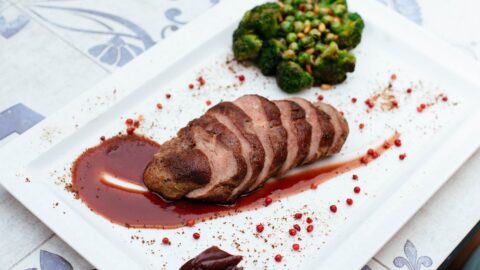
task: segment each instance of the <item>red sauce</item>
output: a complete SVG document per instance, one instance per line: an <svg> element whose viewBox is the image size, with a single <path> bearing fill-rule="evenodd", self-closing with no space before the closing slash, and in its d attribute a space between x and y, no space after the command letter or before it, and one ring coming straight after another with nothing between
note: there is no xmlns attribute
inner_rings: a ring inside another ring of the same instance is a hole
<svg viewBox="0 0 480 270"><path fill-rule="evenodd" d="M146 138L134 135L112 137L98 145L85 151L74 163L72 168L73 180L73 189L81 200L93 211L103 216L112 222L129 227L142 228L175 228L184 226L190 221L202 221L260 207L265 207L265 198L271 198L275 202L287 196L301 192L351 170L364 165L359 158L337 164L320 167L268 182L261 188L240 198L233 205L218 205L186 200L171 202L165 201L154 193L137 191L126 189L103 180L103 175L108 174L143 187L143 171L159 148L157 143ZM380 155L386 150L382 144L374 150ZM398 133L387 141L391 144L399 137ZM365 156L370 162L373 157Z"/></svg>

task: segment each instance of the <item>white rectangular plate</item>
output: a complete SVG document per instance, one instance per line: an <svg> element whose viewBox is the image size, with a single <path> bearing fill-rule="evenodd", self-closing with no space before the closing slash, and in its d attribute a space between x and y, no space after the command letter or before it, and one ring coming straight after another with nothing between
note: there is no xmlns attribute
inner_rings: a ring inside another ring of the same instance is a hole
<svg viewBox="0 0 480 270"><path fill-rule="evenodd" d="M402 134L403 146L389 151L375 162L354 171L361 177L358 182L351 181L351 174L341 175L319 187L274 203L268 207L198 224L193 228L182 228L171 230L129 229L113 224L92 212L81 202L64 190L64 181L69 182L71 162L85 149L98 143L100 135L111 136L125 129L124 118L143 115L146 119L138 131L161 142L174 135L178 129L207 109L206 101L232 100L245 93L256 93L272 98L283 98L289 96L279 90L273 78L265 78L254 68L231 64L237 75L244 74L247 79L242 85L225 62L231 57L230 48L232 31L245 11L262 1L224 1L165 41L146 52L140 57L4 148L0 154L0 173L2 184L21 202L84 257L100 269L176 269L187 260L211 245L217 245L231 253L243 255L242 265L247 269L358 269L373 256L390 237L432 196L450 176L478 148L480 128L480 89L479 66L455 53L449 46L371 0L350 0L351 9L360 12L366 23L362 44L353 51L357 57L357 70L332 91L321 91L318 87L303 91L300 96L314 100L319 93L330 103L343 111L350 125L351 133L341 155L315 164L319 165L339 161L362 154L371 146L377 146L397 130ZM379 102L369 114L363 101L386 88L392 73L398 75L392 86L400 107L392 111L382 111ZM292 214L299 211L315 218L315 230L309 235L302 229L301 240L288 236L288 230L294 223ZM200 75L206 79L206 85L199 90L189 90L187 85ZM255 225L262 222L267 225L263 234L255 236ZM146 240L157 240L152 246L130 238L134 234ZM296 241L301 244L301 252L291 252L291 244ZM422 103L433 103L419 114L415 109ZM161 244L161 239L167 235L173 244L167 247ZM338 204L338 211L335 215L328 211L329 204ZM199 230L203 237L196 242L190 235ZM282 264L273 260L274 254L284 254ZM352 190L355 185L362 186L362 193L356 196ZM346 197L354 198L354 206L345 206ZM440 93L448 96L448 103L437 99ZM407 153L407 158L403 162L397 157L401 153ZM158 102L163 104L164 110L155 109ZM363 131L358 128L359 122L365 124ZM172 99L165 99L165 93L171 93ZM413 90L412 95L405 92L410 86ZM352 104L351 97L356 97L359 102Z"/></svg>

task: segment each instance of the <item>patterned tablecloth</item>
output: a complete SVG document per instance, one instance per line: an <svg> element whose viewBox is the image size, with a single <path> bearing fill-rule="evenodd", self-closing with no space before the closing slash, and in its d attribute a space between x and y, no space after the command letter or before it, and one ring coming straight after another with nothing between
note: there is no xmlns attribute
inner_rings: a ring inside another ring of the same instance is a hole
<svg viewBox="0 0 480 270"><path fill-rule="evenodd" d="M177 30L213 5L218 4L218 0L0 0L0 147L43 119L114 71ZM478 151L448 182L363 269L436 269L480 219L480 199L480 185L474 174L480 170L480 151ZM0 187L0 269L39 269L43 270L88 269L94 268ZM378 0L445 40L470 57L480 60L480 17L477 13L480 7L480 2L471 0Z"/></svg>

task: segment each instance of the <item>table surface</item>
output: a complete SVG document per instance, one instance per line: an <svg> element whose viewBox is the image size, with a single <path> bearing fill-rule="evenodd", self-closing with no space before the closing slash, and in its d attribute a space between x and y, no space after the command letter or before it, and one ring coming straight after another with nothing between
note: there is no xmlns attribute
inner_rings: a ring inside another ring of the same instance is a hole
<svg viewBox="0 0 480 270"><path fill-rule="evenodd" d="M152 46L170 35L220 0L18 0L0 0L0 148L80 94ZM442 188L362 269L436 269L480 219L480 201L478 197L480 186L475 174L480 170L480 151L477 151ZM0 269L40 269L44 270L89 269L94 268L44 225L0 186ZM384 4L447 41L467 56L480 61L480 32L477 28L480 23L478 13L480 2L473 0L378 0Z"/></svg>

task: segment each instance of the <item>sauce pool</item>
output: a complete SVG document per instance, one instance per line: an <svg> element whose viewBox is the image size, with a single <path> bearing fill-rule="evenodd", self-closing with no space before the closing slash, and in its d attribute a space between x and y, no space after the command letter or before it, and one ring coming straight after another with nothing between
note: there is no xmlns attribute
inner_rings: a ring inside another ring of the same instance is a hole
<svg viewBox="0 0 480 270"><path fill-rule="evenodd" d="M251 193L241 197L233 205L219 205L186 200L171 202L166 201L155 194L147 191L143 182L143 172L159 148L159 144L146 138L134 135L126 135L111 138L92 148L88 149L73 162L72 173L72 189L85 204L93 211L103 216L114 223L128 227L141 228L177 228L185 225L190 220L202 221L264 206L265 198L270 197L274 201L307 190L339 175L365 165L365 160L370 161L374 158L367 155L344 162L312 169L289 176L268 181L263 187ZM105 175L109 175L139 187L140 190L128 188L113 184L105 180ZM374 149L379 155L387 149L383 145ZM387 141L391 146L394 140L398 138L400 134L396 133Z"/></svg>

